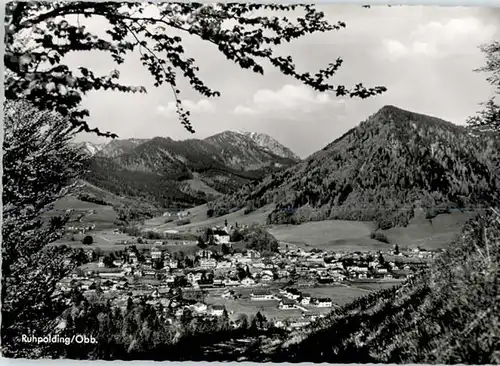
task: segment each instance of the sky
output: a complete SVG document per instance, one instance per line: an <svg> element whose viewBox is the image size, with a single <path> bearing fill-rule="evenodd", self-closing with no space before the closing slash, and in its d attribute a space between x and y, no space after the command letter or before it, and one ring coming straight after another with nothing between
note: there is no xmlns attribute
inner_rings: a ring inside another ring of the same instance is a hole
<svg viewBox="0 0 500 366"><path fill-rule="evenodd" d="M84 106L90 110L89 124L102 130L117 133L120 138L148 138L160 136L181 140L189 138L202 138L227 130L242 130L269 134L303 158L323 147L370 116L383 106L388 104L416 112L436 116L457 124L464 124L467 117L474 114L493 91L485 80L487 75L472 71L484 64L484 56L477 46L500 37L500 9L484 8L411 6L372 6L369 10L356 5L324 4L317 6L330 22L345 21L346 28L333 32L313 34L279 47L278 53L292 55L299 71L314 73L339 57L345 60L333 81L350 87L362 81L365 86L384 85L388 90L384 94L363 100L337 97L329 93L319 93L268 65L263 76L240 68L227 59L211 44L190 36L184 39L186 54L196 59L202 79L212 88L221 92L221 97L207 99L191 89L186 81L180 84L185 107L192 112L191 121L196 131L194 135L184 129L175 115L172 92L169 86L153 87L153 80L136 55L130 55L123 65L116 66L109 55L99 52L70 54L67 61L69 65L90 67L95 73L105 74L115 68L120 70L120 81L126 84L146 86L147 94L124 94L117 92L93 92L84 97ZM110 141L88 134L82 134L76 138L80 141L103 142ZM103 30L104 23L91 19L91 26Z"/></svg>

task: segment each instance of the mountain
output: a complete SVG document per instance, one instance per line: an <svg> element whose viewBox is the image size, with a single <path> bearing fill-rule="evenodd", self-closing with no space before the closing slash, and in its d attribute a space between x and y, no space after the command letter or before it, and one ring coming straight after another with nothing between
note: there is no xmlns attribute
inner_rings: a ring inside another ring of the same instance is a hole
<svg viewBox="0 0 500 366"><path fill-rule="evenodd" d="M99 156L113 158L124 154L131 151L136 147L141 144L148 141L147 139L129 139L119 140L113 139L101 149L98 154Z"/></svg>
<svg viewBox="0 0 500 366"><path fill-rule="evenodd" d="M295 154L288 148L283 145L273 138L266 134L254 132L242 131L235 131L235 132L246 136L253 140L256 144L265 150L278 156L299 161L300 157Z"/></svg>
<svg viewBox="0 0 500 366"><path fill-rule="evenodd" d="M254 133L245 133L229 131L224 132L211 136L203 140L208 143L217 148L218 154L222 156L225 164L236 169L247 170L253 170L274 164L276 166L289 165L299 161L301 159L288 149L269 136L264 134Z"/></svg>
<svg viewBox="0 0 500 366"><path fill-rule="evenodd" d="M268 223L298 223L314 220L339 219L369 221L377 221L382 229L405 224L416 214L422 212L429 217L453 208L478 208L498 199L500 183L493 165L495 150L492 141L485 139L474 139L465 128L434 117L403 110L393 106L385 106L365 121L308 158L285 170L273 173L261 181L248 184L233 194L221 198L210 204L217 216L238 208L247 207L248 211L276 202L276 210L268 217Z"/></svg>
<svg viewBox="0 0 500 366"><path fill-rule="evenodd" d="M75 147L80 149L85 153L90 156L93 156L99 153L106 145L107 144L102 144L87 142L78 142L73 144Z"/></svg>
<svg viewBox="0 0 500 366"><path fill-rule="evenodd" d="M130 139L126 140L113 140L93 156L89 164L89 172L85 178L88 182L114 193L149 199L163 206L177 206L188 207L192 205L204 203L222 194L231 193L243 185L263 178L269 174L291 166L297 163L297 159L279 156L258 145L251 137L233 132L227 131L202 140L196 139L177 141L170 138L158 137L147 140Z"/></svg>

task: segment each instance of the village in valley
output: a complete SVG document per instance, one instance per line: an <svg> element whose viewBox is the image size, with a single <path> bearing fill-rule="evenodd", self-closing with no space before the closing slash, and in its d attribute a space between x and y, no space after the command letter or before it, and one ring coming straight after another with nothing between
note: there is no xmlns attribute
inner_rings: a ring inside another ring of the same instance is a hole
<svg viewBox="0 0 500 366"><path fill-rule="evenodd" d="M141 229L124 227L99 230L93 225L75 225L67 227L67 235L81 234L83 238L80 242L74 241L82 248L88 261L58 283L58 292L80 291L85 298L110 301L114 305L125 309L132 303L145 302L160 307L167 322L174 322L186 316L210 318L228 317L230 324L237 329L243 322L259 313L276 328L291 329L305 326L319 317L323 317L333 309L375 290L396 285L416 271L428 266L439 250L427 250L422 248L402 249L396 244L388 251L335 251L316 248L302 248L291 243L279 242L273 250L257 248L246 241L242 233L256 231L265 232L265 228L255 225L243 225L225 220L224 225L199 228L196 235L171 229L163 230L156 228ZM175 214L175 220L182 220L190 215L185 211ZM101 249L95 238L106 239L107 247ZM172 216L167 212L164 217Z"/></svg>

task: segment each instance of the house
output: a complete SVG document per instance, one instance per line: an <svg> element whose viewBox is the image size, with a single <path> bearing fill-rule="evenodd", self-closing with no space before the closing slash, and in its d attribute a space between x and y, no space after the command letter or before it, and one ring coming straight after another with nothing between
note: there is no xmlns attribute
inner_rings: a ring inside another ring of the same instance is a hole
<svg viewBox="0 0 500 366"><path fill-rule="evenodd" d="M253 278L247 277L242 280L241 279L241 284L244 286L250 286L255 284L255 280L251 279Z"/></svg>
<svg viewBox="0 0 500 366"><path fill-rule="evenodd" d="M207 258L207 259L212 257L213 253L212 251L208 250L200 250L196 252L196 256L198 256L200 258Z"/></svg>
<svg viewBox="0 0 500 366"><path fill-rule="evenodd" d="M153 247L151 250L151 256L152 260L161 260L162 258L163 253L162 250L158 249L157 247Z"/></svg>
<svg viewBox="0 0 500 366"><path fill-rule="evenodd" d="M213 305L211 311L211 315L216 316L222 316L224 312L225 308L224 306L218 305Z"/></svg>
<svg viewBox="0 0 500 366"><path fill-rule="evenodd" d="M184 309L180 308L178 308L175 312L175 316L177 317L181 317L184 313Z"/></svg>
<svg viewBox="0 0 500 366"><path fill-rule="evenodd" d="M278 306L278 308L282 310L286 310L295 309L296 307L296 302L290 299L286 299L286 298L281 300Z"/></svg>
<svg viewBox="0 0 500 366"><path fill-rule="evenodd" d="M261 276L268 275L272 277L273 277L273 271L268 270L264 270L260 272L260 274Z"/></svg>
<svg viewBox="0 0 500 366"><path fill-rule="evenodd" d="M99 275L101 277L122 277L126 274L122 271L120 272L100 272Z"/></svg>
<svg viewBox="0 0 500 366"><path fill-rule="evenodd" d="M252 259L247 257L240 257L242 258L237 258L236 261L237 263L244 264L250 264L252 263Z"/></svg>
<svg viewBox="0 0 500 366"><path fill-rule="evenodd" d="M227 231L219 229L215 229L212 233L212 236L215 242L219 244L229 244L230 242L230 236L227 232Z"/></svg>
<svg viewBox="0 0 500 366"><path fill-rule="evenodd" d="M86 249L88 250L84 250L86 251L84 252L86 256L89 261L93 261L94 259L95 254L93 249Z"/></svg>
<svg viewBox="0 0 500 366"><path fill-rule="evenodd" d="M117 260L113 260L113 265L115 265L117 267L121 267L123 264L123 260L119 259L115 259Z"/></svg>
<svg viewBox="0 0 500 366"><path fill-rule="evenodd" d="M241 283L237 280L233 279L225 279L223 282L225 286L237 286Z"/></svg>
<svg viewBox="0 0 500 366"><path fill-rule="evenodd" d="M278 270L278 272L277 273L279 278L289 277L287 276L289 276L289 272L286 270Z"/></svg>
<svg viewBox="0 0 500 366"><path fill-rule="evenodd" d="M229 261L219 261L221 262L217 262L216 268L219 269L228 269L232 267L232 263Z"/></svg>
<svg viewBox="0 0 500 366"><path fill-rule="evenodd" d="M203 275L199 272L197 273L191 272L186 275L188 276L186 276L189 282L196 282L201 280L202 276Z"/></svg>
<svg viewBox="0 0 500 366"><path fill-rule="evenodd" d="M249 249L246 254L248 258L255 259L257 259L261 257L260 252L259 252L255 250Z"/></svg>
<svg viewBox="0 0 500 366"><path fill-rule="evenodd" d="M217 279L213 279L213 286L224 286L223 279L221 278L215 278Z"/></svg>
<svg viewBox="0 0 500 366"><path fill-rule="evenodd" d="M133 264L137 264L138 260L137 256L135 252L129 252L129 261Z"/></svg>
<svg viewBox="0 0 500 366"><path fill-rule="evenodd" d="M199 261L199 266L205 269L211 269L216 268L217 264L217 260L213 259L204 258Z"/></svg>
<svg viewBox="0 0 500 366"><path fill-rule="evenodd" d="M191 308L196 312L201 313L206 312L208 308L206 304L202 303L197 303L191 306Z"/></svg>
<svg viewBox="0 0 500 366"><path fill-rule="evenodd" d="M332 300L329 298L314 298L316 299L311 299L311 305L322 308L326 308L334 306L333 305Z"/></svg>
<svg viewBox="0 0 500 366"><path fill-rule="evenodd" d="M254 301L261 301L274 300L275 298L274 294L273 296L269 291L256 291L252 293L251 294L251 300Z"/></svg>
<svg viewBox="0 0 500 366"><path fill-rule="evenodd" d="M298 320L291 323L290 324L290 328L295 328L293 329L300 328L307 326L309 323L309 321L303 320Z"/></svg>
<svg viewBox="0 0 500 366"><path fill-rule="evenodd" d="M234 297L234 293L231 291L228 291L224 292L221 296L221 298L228 299L230 299Z"/></svg>
<svg viewBox="0 0 500 366"><path fill-rule="evenodd" d="M261 281L264 282L270 282L274 280L273 276L266 273L267 274L263 274L260 278Z"/></svg>
<svg viewBox="0 0 500 366"><path fill-rule="evenodd" d="M169 283L174 283L175 281L175 276L171 275L167 275L165 278L165 282L168 284Z"/></svg>
<svg viewBox="0 0 500 366"><path fill-rule="evenodd" d="M347 277L343 274L339 272L333 272L331 275L333 279L334 282L340 282L345 280L346 278Z"/></svg>
<svg viewBox="0 0 500 366"><path fill-rule="evenodd" d="M301 295L301 294L297 289L293 288L289 289L287 289L284 295L287 298L291 300L297 300Z"/></svg>
<svg viewBox="0 0 500 366"><path fill-rule="evenodd" d="M300 304L305 306L309 305L311 300L311 296L309 294L303 293L301 296L300 300Z"/></svg>

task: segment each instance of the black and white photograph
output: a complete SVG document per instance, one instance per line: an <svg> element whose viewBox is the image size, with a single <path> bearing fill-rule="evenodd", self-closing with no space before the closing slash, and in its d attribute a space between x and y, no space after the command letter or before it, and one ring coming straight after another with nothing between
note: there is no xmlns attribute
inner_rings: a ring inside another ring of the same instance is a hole
<svg viewBox="0 0 500 366"><path fill-rule="evenodd" d="M220 361L261 363L500 364L500 8L480 6L380 5L282 2L236 3L75 1L5 2L4 6L4 89L2 134L1 353L4 358L134 361Z"/></svg>

